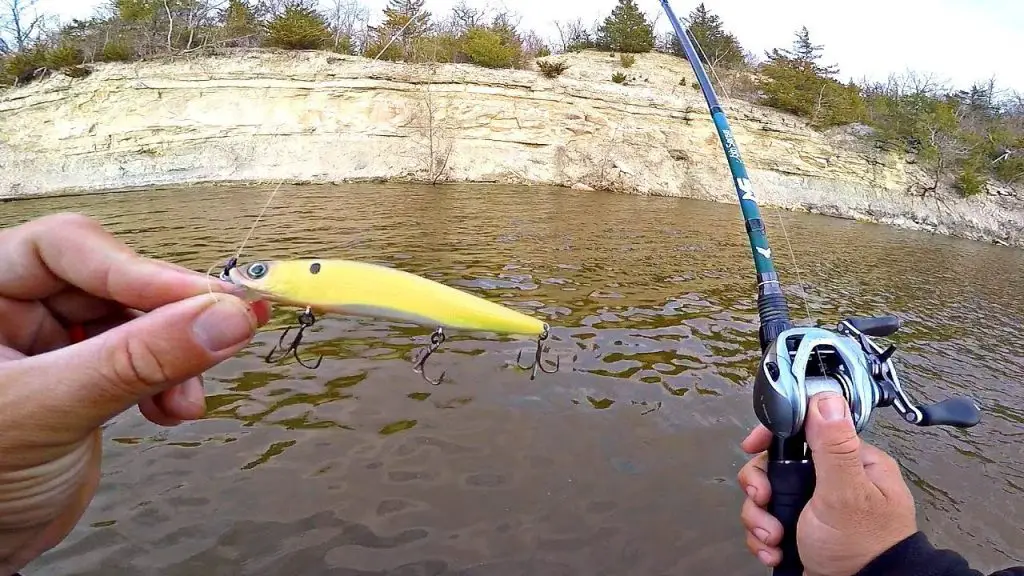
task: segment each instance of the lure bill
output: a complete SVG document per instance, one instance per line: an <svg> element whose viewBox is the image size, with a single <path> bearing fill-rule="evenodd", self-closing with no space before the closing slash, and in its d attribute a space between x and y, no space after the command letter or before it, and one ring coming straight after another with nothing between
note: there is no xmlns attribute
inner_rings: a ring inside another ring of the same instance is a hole
<svg viewBox="0 0 1024 576"><path fill-rule="evenodd" d="M234 261L229 262L221 276L226 280L241 286L265 299L286 305L306 308L299 316L299 332L285 354L294 353L297 361L305 367L315 369L320 363L310 366L298 358L297 348L305 330L316 322L315 312L381 319L435 328L428 351L417 362L416 371L422 374L423 363L445 341L445 330L490 332L501 334L532 336L538 339L537 360L533 366L533 378L538 369L551 373L540 364L541 348L549 336L550 326L541 320L461 290L397 269L369 263L344 260L305 259L297 260L258 261L242 265ZM441 379L434 381L424 377L433 384L439 384ZM266 361L271 361L272 350ZM286 331L279 344L283 344Z"/></svg>

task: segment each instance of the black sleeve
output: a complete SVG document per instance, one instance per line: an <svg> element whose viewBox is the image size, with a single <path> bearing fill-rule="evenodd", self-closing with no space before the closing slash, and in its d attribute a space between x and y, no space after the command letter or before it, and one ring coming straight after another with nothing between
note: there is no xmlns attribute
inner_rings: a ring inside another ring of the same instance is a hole
<svg viewBox="0 0 1024 576"><path fill-rule="evenodd" d="M922 532L918 532L888 550L865 567L855 576L902 576L912 574L916 576L984 576L981 572L971 569L965 559L952 551L936 549ZM1024 576L1024 567L1015 567L995 572L989 576Z"/></svg>

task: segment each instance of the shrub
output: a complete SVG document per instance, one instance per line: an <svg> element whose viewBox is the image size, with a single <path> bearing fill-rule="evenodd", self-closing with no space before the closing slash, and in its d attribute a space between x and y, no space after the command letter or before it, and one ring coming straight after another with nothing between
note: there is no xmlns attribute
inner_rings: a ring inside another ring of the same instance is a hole
<svg viewBox="0 0 1024 576"><path fill-rule="evenodd" d="M104 62L127 62L135 59L135 53L132 47L123 41L114 41L106 44L103 48L101 55L100 60Z"/></svg>
<svg viewBox="0 0 1024 576"><path fill-rule="evenodd" d="M543 75L548 78L554 78L559 76L566 71L569 67L567 64L561 61L554 61L556 62L538 60L537 65Z"/></svg>
<svg viewBox="0 0 1024 576"><path fill-rule="evenodd" d="M620 63L623 68L631 68L635 63L636 59L633 54L624 53L620 55Z"/></svg>
<svg viewBox="0 0 1024 576"><path fill-rule="evenodd" d="M995 173L998 178L1004 182L1009 183L1019 181L1024 175L1024 156L1014 156L1001 161L995 164Z"/></svg>
<svg viewBox="0 0 1024 576"><path fill-rule="evenodd" d="M51 69L58 70L79 65L83 63L84 59L82 52L75 46L68 44L62 44L46 53L46 66Z"/></svg>
<svg viewBox="0 0 1024 576"><path fill-rule="evenodd" d="M351 55L354 49L352 39L347 36L339 37L336 42L331 42L329 50L338 54Z"/></svg>
<svg viewBox="0 0 1024 576"><path fill-rule="evenodd" d="M980 194L984 191L985 185L984 179L980 176L977 168L970 163L966 163L955 181L955 187L960 191L963 196L968 197Z"/></svg>
<svg viewBox="0 0 1024 576"><path fill-rule="evenodd" d="M332 38L326 22L322 15L314 8L300 4L293 4L286 7L285 11L267 24L268 37L266 41L269 46L294 50L310 50L324 48Z"/></svg>
<svg viewBox="0 0 1024 576"><path fill-rule="evenodd" d="M4 77L4 84L23 84L34 79L36 71L46 67L46 53L38 49L30 52L16 53L9 57L4 63L2 72Z"/></svg>
<svg viewBox="0 0 1024 576"><path fill-rule="evenodd" d="M552 52L547 46L543 46L537 50L536 58L542 58L546 57L551 56Z"/></svg>
<svg viewBox="0 0 1024 576"><path fill-rule="evenodd" d="M612 81L618 84L625 84L627 77L624 73L620 72L615 72L612 77Z"/></svg>
<svg viewBox="0 0 1024 576"><path fill-rule="evenodd" d="M412 51L414 60L420 60L429 62L446 63L465 62L466 58L463 52L463 42L461 37L451 34L439 34L412 39ZM388 53L400 58L401 50L396 54L389 48Z"/></svg>
<svg viewBox="0 0 1024 576"><path fill-rule="evenodd" d="M695 90L701 90L700 82L694 81L691 84L691 88L693 88Z"/></svg>
<svg viewBox="0 0 1024 576"><path fill-rule="evenodd" d="M385 49L388 40L380 40L382 41L373 42L367 45L364 51L364 56L371 59L376 58L380 55L379 59L385 61L400 61L403 57L403 50L400 42L396 41Z"/></svg>
<svg viewBox="0 0 1024 576"><path fill-rule="evenodd" d="M831 127L859 121L865 114L865 105L857 86L852 84L843 84L831 78L821 76L815 72L813 66L807 64L780 60L766 65L761 70L762 79L757 87L765 94L762 103L774 108L806 118L816 127Z"/></svg>
<svg viewBox="0 0 1024 576"><path fill-rule="evenodd" d="M505 44L501 36L494 31L482 28L475 28L466 33L465 52L471 63L488 68L510 68L519 64L522 59L522 53L519 47Z"/></svg>

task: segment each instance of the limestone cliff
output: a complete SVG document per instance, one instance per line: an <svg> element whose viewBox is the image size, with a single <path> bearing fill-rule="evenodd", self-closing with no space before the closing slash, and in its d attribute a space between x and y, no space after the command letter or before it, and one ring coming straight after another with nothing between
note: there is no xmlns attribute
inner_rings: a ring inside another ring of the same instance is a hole
<svg viewBox="0 0 1024 576"><path fill-rule="evenodd" d="M586 53L560 57L572 66L560 78L548 79L534 71L489 70L467 65L405 65L323 53L251 52L139 63L98 65L92 75L81 80L58 76L0 95L0 197L202 182L237 181L448 180L560 185L736 202L731 179L700 92L692 87L693 75L685 61L658 54L641 55L629 71L606 54ZM727 102L729 118L762 203L1024 246L1024 206L1008 192L968 200L919 194L925 176L902 155L881 151L842 130L822 135L794 117L739 101ZM625 86L610 82L615 71L625 71L630 79Z"/></svg>

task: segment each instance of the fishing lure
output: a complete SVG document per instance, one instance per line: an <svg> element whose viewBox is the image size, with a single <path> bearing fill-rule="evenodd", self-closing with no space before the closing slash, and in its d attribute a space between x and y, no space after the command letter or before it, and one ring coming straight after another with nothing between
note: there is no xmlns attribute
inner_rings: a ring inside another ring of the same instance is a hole
<svg viewBox="0 0 1024 576"><path fill-rule="evenodd" d="M286 305L306 308L298 316L298 333L279 358L272 360L274 353L282 347L291 328L286 329L278 343L265 358L268 363L280 361L289 354L293 354L297 362L308 369L318 369L323 359L322 355L312 366L303 361L298 354L304 332L316 322L315 311L412 323L421 326L436 327L429 346L416 362L414 370L433 385L439 385L445 377L444 373L436 380L429 379L423 371L424 362L446 341L445 329L531 336L538 338L534 365L522 366L521 351L516 363L523 369L532 369L531 379L535 378L538 370L551 374L558 371L561 362L556 358L555 368L551 371L542 364L543 347L550 334L550 326L541 320L449 286L398 269L357 261L310 259L254 262L242 265L232 258L221 273L222 279L244 287L266 299Z"/></svg>

